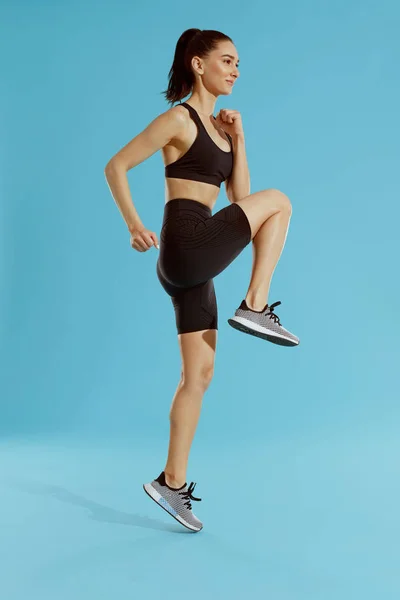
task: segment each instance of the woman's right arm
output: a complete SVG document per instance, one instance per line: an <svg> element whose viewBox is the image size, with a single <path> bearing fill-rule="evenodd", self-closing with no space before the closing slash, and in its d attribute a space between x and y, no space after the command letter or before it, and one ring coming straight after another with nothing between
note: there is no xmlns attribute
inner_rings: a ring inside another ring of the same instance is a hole
<svg viewBox="0 0 400 600"><path fill-rule="evenodd" d="M144 227L132 201L127 176L127 171L141 163L182 133L185 127L186 121L185 116L181 109L176 106L161 114L155 119L140 133L110 159L105 168L105 175L111 193L131 234Z"/></svg>

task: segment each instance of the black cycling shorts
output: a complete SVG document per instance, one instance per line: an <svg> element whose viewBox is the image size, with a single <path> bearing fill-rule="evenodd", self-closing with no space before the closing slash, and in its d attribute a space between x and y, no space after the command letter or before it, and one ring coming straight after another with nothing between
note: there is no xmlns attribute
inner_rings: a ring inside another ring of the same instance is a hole
<svg viewBox="0 0 400 600"><path fill-rule="evenodd" d="M245 212L238 204L232 203L212 215L211 209L198 201L184 198L169 200L165 205L160 241L159 257L157 263L157 275L163 288L171 297L174 308L178 334L210 329L218 329L217 306L213 278L224 270L241 252L251 240L251 228Z"/></svg>

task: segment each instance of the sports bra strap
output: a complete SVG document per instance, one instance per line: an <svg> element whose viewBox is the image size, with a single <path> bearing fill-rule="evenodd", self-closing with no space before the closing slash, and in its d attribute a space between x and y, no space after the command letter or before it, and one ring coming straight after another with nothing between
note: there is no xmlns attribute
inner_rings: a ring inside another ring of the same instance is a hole
<svg viewBox="0 0 400 600"><path fill-rule="evenodd" d="M200 125L202 130L205 130L208 135L209 135L207 131L196 110L191 106L185 102L181 102L180 105L184 105L188 109L190 113L193 117L196 123ZM232 142L232 138L229 134L225 132L228 138L231 148L232 149L233 147ZM213 114L213 119L216 120L216 118Z"/></svg>
<svg viewBox="0 0 400 600"><path fill-rule="evenodd" d="M200 123L200 125L204 125L203 124L196 110L191 106L185 102L180 103L180 104L185 106L193 117L195 121Z"/></svg>

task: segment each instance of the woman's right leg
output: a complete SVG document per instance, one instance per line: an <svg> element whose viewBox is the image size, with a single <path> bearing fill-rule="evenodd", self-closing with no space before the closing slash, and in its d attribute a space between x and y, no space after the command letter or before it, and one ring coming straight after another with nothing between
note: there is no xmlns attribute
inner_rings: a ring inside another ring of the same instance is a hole
<svg viewBox="0 0 400 600"><path fill-rule="evenodd" d="M189 453L199 418L201 410L203 396L209 385L213 376L217 336L217 329L207 329L178 335L182 364L181 378L172 402L170 413L170 438L167 462L164 470L167 484L171 487L176 488L181 487L186 481L186 475Z"/></svg>
<svg viewBox="0 0 400 600"><path fill-rule="evenodd" d="M257 311L262 309L267 303L272 276L283 249L286 239L292 212L291 204L287 196L278 190L268 189L250 195L236 202L245 212L252 231L253 251L253 264L249 287L245 299L249 307Z"/></svg>

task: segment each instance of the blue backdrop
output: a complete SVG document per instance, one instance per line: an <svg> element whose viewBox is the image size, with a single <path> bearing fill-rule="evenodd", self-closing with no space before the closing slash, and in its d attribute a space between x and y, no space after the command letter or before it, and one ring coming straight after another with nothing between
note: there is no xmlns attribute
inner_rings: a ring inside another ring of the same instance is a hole
<svg viewBox="0 0 400 600"><path fill-rule="evenodd" d="M269 301L282 300L278 313L284 325L300 337L299 348L282 348L233 330L226 322L246 293L251 269L251 245L215 281L220 318L215 377L206 395L188 469L206 498L196 512L207 522L188 555L208 576L196 586L193 597L248 598L251 590L277 599L378 597L398 598L400 584L393 560L393 521L400 488L395 478L398 460L399 274L399 109L399 5L394 0L370 1L237 2L165 3L158 1L148 4L120 2L3 2L0 43L3 59L1 161L2 391L0 420L10 512L21 497L10 540L30 502L44 513L41 528L76 527L76 538L70 538L72 557L87 519L69 521L67 505L100 501L96 494L115 492L109 504L124 500L127 515L140 503L140 513L154 517L149 531L144 516L136 528L113 528L114 545L125 535L120 554L95 554L68 564L68 578L49 580L45 568L58 540L44 540L25 584L40 598L107 598L147 589L154 569L158 576L178 567L183 579L173 597L184 597L192 583L184 539L173 526L146 499L139 486L157 476L165 463L169 430L168 413L181 369L172 304L156 278L157 249L141 254L130 248L130 236L105 182L104 167L111 157L168 106L163 97L177 39L186 28L217 29L231 36L239 53L241 76L230 97L220 97L216 107L240 110L243 119L252 192L274 186L291 198L293 214L285 248L273 278ZM128 173L133 201L145 226L159 234L165 198L163 163L160 152ZM38 492L64 500L52 526L38 497ZM10 575L18 562L11 557L7 581L17 599L27 593ZM94 476L89 500L77 501L83 482ZM20 525L18 540L22 547L34 532ZM222 188L214 212L229 203ZM128 573L133 563L141 565L133 579ZM36 483L26 484L27 472L36 474ZM8 480L19 472L19 489ZM89 560L77 577L76 564ZM89 454L75 452L80 443Z"/></svg>

